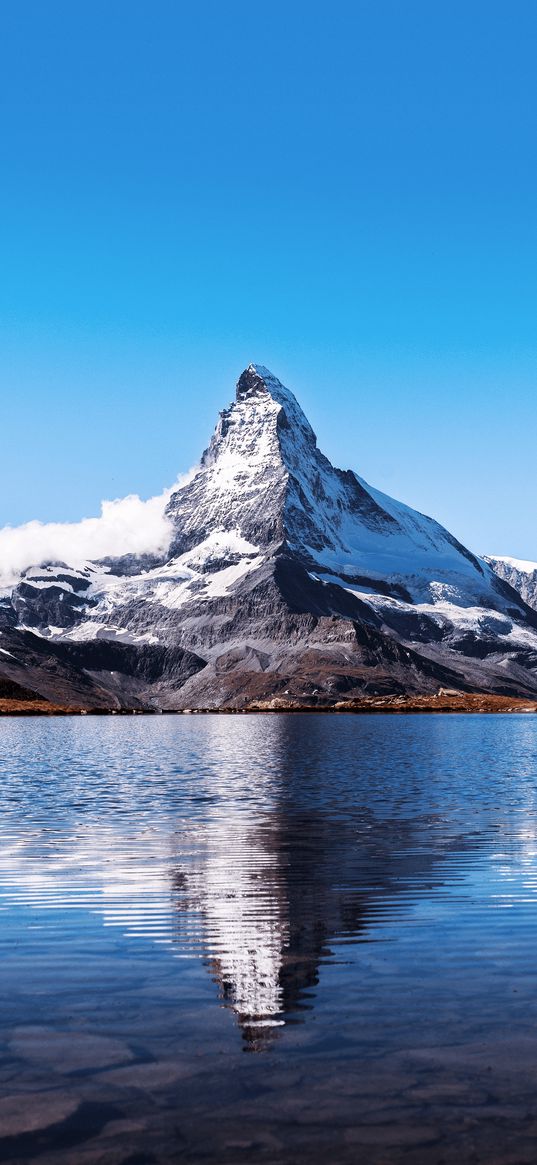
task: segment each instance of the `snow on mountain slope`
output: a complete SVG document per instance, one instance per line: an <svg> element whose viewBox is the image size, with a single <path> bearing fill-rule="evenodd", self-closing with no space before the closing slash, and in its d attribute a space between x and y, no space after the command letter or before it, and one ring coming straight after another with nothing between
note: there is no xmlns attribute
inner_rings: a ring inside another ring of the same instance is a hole
<svg viewBox="0 0 537 1165"><path fill-rule="evenodd" d="M452 606L487 606L499 602L493 573L436 522L372 488L352 471L336 470L318 448L315 435L292 393L262 366L251 366L239 378L236 401L224 411L198 471L170 500L166 512L174 528L169 560L163 565L126 577L88 563L84 572L29 571L15 592L16 607L22 617L32 590L48 588L47 597L55 600L55 628L77 623L77 611L85 609L95 627L109 624L115 609L137 599L175 609L222 594L262 563L264 555L285 551L344 587L360 584L364 595L379 589L412 603L450 601ZM40 613L22 621L39 627ZM51 594L55 587L71 594Z"/></svg>
<svg viewBox="0 0 537 1165"><path fill-rule="evenodd" d="M337 574L363 574L372 580L408 580L416 597L435 598L429 583L440 579L459 587L462 598L470 587L472 600L478 595L490 597L491 573L436 522L373 489L353 472L335 469L318 448L315 435L292 393L263 367L251 365L239 378L236 402L222 413L215 433L194 480L172 496L167 510L178 529L174 544L176 550L189 546L209 529L231 529L238 523L243 535L264 548L283 546L317 566L321 565Z"/></svg>
<svg viewBox="0 0 537 1165"><path fill-rule="evenodd" d="M537 611L537 563L510 557L495 556L487 556L486 561L500 578L512 586L529 606Z"/></svg>
<svg viewBox="0 0 537 1165"><path fill-rule="evenodd" d="M487 562L495 562L500 564L504 564L506 568L510 568L522 574L532 574L537 572L537 563L527 560L523 560L506 556L485 556Z"/></svg>
<svg viewBox="0 0 537 1165"><path fill-rule="evenodd" d="M60 644L90 644L92 640L119 642L143 651L152 647L178 648L200 660L186 681L179 700L206 707L287 692L312 699L365 690L435 690L440 683L508 692L537 691L537 618L495 565L476 557L435 521L371 487L353 471L335 469L318 448L314 432L292 393L263 366L251 364L239 377L235 401L223 411L198 469L170 496L165 513L172 534L169 549L160 559L111 558L73 570L63 564L50 564L27 571L0 604L0 626L18 628ZM162 706L178 706L177 685L162 693Z"/></svg>

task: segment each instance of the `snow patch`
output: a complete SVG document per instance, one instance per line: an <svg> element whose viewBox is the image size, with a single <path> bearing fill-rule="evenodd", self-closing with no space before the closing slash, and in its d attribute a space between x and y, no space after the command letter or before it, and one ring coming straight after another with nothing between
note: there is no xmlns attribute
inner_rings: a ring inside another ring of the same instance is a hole
<svg viewBox="0 0 537 1165"><path fill-rule="evenodd" d="M507 556L487 556L487 561L494 562L500 562L504 563L518 571L529 574L537 572L537 563L532 561L519 559Z"/></svg>

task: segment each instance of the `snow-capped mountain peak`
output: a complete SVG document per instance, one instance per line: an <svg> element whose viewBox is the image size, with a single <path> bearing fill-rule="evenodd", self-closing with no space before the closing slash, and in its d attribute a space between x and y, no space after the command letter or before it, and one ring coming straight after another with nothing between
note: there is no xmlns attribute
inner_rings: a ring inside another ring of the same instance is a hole
<svg viewBox="0 0 537 1165"><path fill-rule="evenodd" d="M283 385L281 381L267 368L260 364L250 363L239 376L236 386L236 401L258 396L268 395L282 404L291 402L298 408L298 403L292 392Z"/></svg>
<svg viewBox="0 0 537 1165"><path fill-rule="evenodd" d="M268 369L264 366L259 364L250 364L243 372L237 381L236 390L236 402L251 400L257 398L269 398L283 409L285 416L285 422L292 428L298 429L307 440L316 445L316 436L308 420L293 393Z"/></svg>
<svg viewBox="0 0 537 1165"><path fill-rule="evenodd" d="M48 653L55 642L69 664L81 660L84 688L97 665L100 702L113 690L118 699L145 698L162 706L212 706L279 693L330 700L336 692L435 690L440 683L500 691L537 691L537 619L498 568L475 556L435 521L373 488L353 471L335 468L319 449L313 429L293 394L263 365L251 364L239 376L235 398L220 414L215 431L197 469L170 495L165 514L171 533L169 549L160 557L87 563L81 577L68 566L27 572L0 611L4 633L46 636ZM16 639L3 641L0 666L19 684L23 677L9 658L28 649ZM135 678L121 679L121 651ZM115 647L98 648L95 641Z"/></svg>

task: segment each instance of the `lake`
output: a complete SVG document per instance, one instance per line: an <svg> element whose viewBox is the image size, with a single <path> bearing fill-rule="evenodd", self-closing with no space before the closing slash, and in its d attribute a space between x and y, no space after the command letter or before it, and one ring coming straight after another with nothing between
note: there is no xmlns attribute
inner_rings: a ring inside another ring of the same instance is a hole
<svg viewBox="0 0 537 1165"><path fill-rule="evenodd" d="M508 1165L537 1161L537 718L533 716L310 715L10 718L0 721L0 1160L44 1165L145 1165L168 1162L453 1165L463 1162Z"/></svg>

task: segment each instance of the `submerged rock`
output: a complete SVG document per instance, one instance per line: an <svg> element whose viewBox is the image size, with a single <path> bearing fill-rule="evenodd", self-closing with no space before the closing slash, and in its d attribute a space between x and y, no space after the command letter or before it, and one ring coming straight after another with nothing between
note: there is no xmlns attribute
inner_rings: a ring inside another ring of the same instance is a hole
<svg viewBox="0 0 537 1165"><path fill-rule="evenodd" d="M43 1092L28 1092L0 1099L0 1143L3 1138L14 1137L48 1128L64 1121L74 1114L79 1107L80 1099L70 1094L59 1091L45 1091Z"/></svg>
<svg viewBox="0 0 537 1165"><path fill-rule="evenodd" d="M57 1031L51 1028L36 1026L22 1026L15 1029L9 1044L11 1052L23 1059L39 1065L46 1065L56 1072L66 1074L84 1070L101 1068L123 1064L131 1061L134 1057L128 1045L117 1039L75 1031Z"/></svg>

